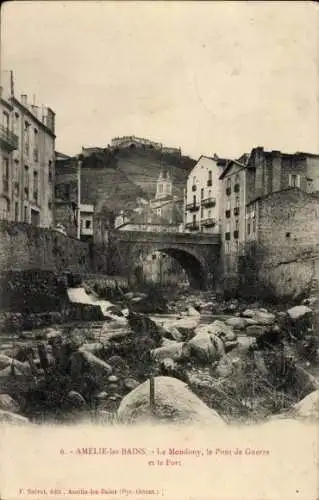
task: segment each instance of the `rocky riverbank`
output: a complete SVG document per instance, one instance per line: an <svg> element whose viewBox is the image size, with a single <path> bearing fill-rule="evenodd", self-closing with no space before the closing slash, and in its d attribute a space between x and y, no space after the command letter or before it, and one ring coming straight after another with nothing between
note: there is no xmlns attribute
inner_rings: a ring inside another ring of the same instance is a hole
<svg viewBox="0 0 319 500"><path fill-rule="evenodd" d="M208 292L194 295L183 292L183 296L174 298L165 307L166 315L157 315L150 317L143 312L143 304L147 304L147 294L125 294L117 304L109 310L109 317L101 321L54 326L40 331L17 333L13 340L8 338L2 344L0 359L0 420L15 422L73 422L84 418L99 422L135 422L150 419L184 422L193 421L212 423L254 422L280 416L312 417L318 414L318 333L316 319L318 314L319 302L317 297L309 298L305 303L290 307L262 307L263 304L249 304L234 300L226 302Z"/></svg>

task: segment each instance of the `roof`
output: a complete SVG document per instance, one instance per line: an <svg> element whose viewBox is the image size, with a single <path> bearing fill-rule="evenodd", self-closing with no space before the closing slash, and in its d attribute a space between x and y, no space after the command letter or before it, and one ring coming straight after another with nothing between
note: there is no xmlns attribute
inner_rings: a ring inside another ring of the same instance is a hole
<svg viewBox="0 0 319 500"><path fill-rule="evenodd" d="M11 98L10 96L10 101L15 105L17 106L31 118L35 123L42 128L50 135L54 138L56 137L55 133L46 125L38 118L25 106L15 97L13 95ZM49 109L55 116L55 113L50 109L52 108L46 108Z"/></svg>
<svg viewBox="0 0 319 500"><path fill-rule="evenodd" d="M227 173L230 169L233 164L235 164L242 168L243 170L246 166L246 165L242 163L237 160L228 160L228 162L226 166L221 174L219 178L220 180L224 178Z"/></svg>

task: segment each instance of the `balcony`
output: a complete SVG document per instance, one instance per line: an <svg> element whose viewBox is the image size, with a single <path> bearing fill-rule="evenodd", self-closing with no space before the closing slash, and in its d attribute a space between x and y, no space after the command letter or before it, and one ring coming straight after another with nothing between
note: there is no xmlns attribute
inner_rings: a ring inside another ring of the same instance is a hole
<svg viewBox="0 0 319 500"><path fill-rule="evenodd" d="M234 192L238 193L240 191L240 187L239 183L236 183L234 186Z"/></svg>
<svg viewBox="0 0 319 500"><path fill-rule="evenodd" d="M195 223L193 222L189 222L185 224L185 228L189 230L193 230L194 231L199 230L199 223L195 222Z"/></svg>
<svg viewBox="0 0 319 500"><path fill-rule="evenodd" d="M216 219L209 217L211 218L202 219L201 221L201 225L207 227L212 227L216 225Z"/></svg>
<svg viewBox="0 0 319 500"><path fill-rule="evenodd" d="M212 197L208 197L210 198L206 198L201 201L201 205L205 207L211 207L216 205L216 199Z"/></svg>
<svg viewBox="0 0 319 500"><path fill-rule="evenodd" d="M195 204L194 202L186 205L186 210L190 211L191 212L198 211L199 209L199 204L196 202Z"/></svg>
<svg viewBox="0 0 319 500"><path fill-rule="evenodd" d="M226 232L225 235L225 240L228 241L230 240L230 232Z"/></svg>
<svg viewBox="0 0 319 500"><path fill-rule="evenodd" d="M238 216L240 211L239 207L235 207L234 210L234 215L237 216Z"/></svg>
<svg viewBox="0 0 319 500"><path fill-rule="evenodd" d="M235 239L238 239L239 237L239 231L237 230L235 230L233 234Z"/></svg>
<svg viewBox="0 0 319 500"><path fill-rule="evenodd" d="M211 187L212 185L212 179L208 179L207 183L207 187Z"/></svg>
<svg viewBox="0 0 319 500"><path fill-rule="evenodd" d="M197 188L196 185L192 185L192 191L195 192Z"/></svg>
<svg viewBox="0 0 319 500"><path fill-rule="evenodd" d="M226 195L228 195L228 197L231 193L231 187L227 187L226 190Z"/></svg>
<svg viewBox="0 0 319 500"><path fill-rule="evenodd" d="M1 144L6 150L11 151L18 149L18 136L13 133L5 127L2 125L0 125L0 142Z"/></svg>
<svg viewBox="0 0 319 500"><path fill-rule="evenodd" d="M231 214L231 210L226 210L225 212L225 216L226 218L230 218Z"/></svg>

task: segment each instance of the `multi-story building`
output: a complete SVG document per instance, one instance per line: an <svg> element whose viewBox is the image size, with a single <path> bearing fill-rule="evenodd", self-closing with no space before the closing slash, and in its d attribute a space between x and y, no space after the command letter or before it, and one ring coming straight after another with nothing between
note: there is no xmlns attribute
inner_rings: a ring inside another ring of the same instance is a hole
<svg viewBox="0 0 319 500"><path fill-rule="evenodd" d="M10 220L12 217L12 199L15 194L15 184L10 181L15 173L13 166L13 151L17 150L19 145L17 135L13 133L13 120L14 112L12 103L10 101L11 91L3 87L0 87L0 107L1 113L0 136L0 219ZM19 219L19 212L15 213L17 208L14 204L14 218Z"/></svg>
<svg viewBox="0 0 319 500"><path fill-rule="evenodd" d="M288 154L277 151L266 152L261 146L253 149L249 155L245 154L238 160L228 161L227 165L220 178L222 185L221 191L222 237L222 252L225 278L236 285L238 278L238 269L239 257L246 252L246 242L256 241L258 205L263 198L273 193L279 193L284 191L288 188L298 188L302 191L309 193L315 193L319 191L319 155L307 153L300 153Z"/></svg>
<svg viewBox="0 0 319 500"><path fill-rule="evenodd" d="M94 204L84 204L80 203L80 238L84 241L93 242L94 230L93 226L94 226Z"/></svg>
<svg viewBox="0 0 319 500"><path fill-rule="evenodd" d="M223 265L225 279L236 281L238 270L238 258L242 251L245 240L246 194L246 169L244 164L236 160L230 160L220 176L221 187L220 192L221 233Z"/></svg>
<svg viewBox="0 0 319 500"><path fill-rule="evenodd" d="M200 231L208 233L220 233L220 184L219 179L222 167L225 165L225 161L221 160L217 157L211 158L202 155L190 173L188 177L184 200L185 206L184 226L186 231Z"/></svg>
<svg viewBox="0 0 319 500"><path fill-rule="evenodd" d="M319 192L319 155L298 152L291 154L283 153L279 151L273 151L267 152L261 147L256 147L251 152L247 161L247 202L251 202L255 198L261 197L273 192L280 191L289 187L297 187L308 193Z"/></svg>
<svg viewBox="0 0 319 500"><path fill-rule="evenodd" d="M3 121L6 134L14 145L9 157L4 155L2 164L4 184L7 196L6 211L6 218L10 220L22 221L40 226L49 227L54 224L54 209L53 198L55 174L55 114L51 108L37 106L33 97L33 104L28 102L28 97L24 93L19 100L14 92L13 72L2 72L3 92L7 95L6 102L10 103L11 109L3 112ZM6 113L10 111L9 117Z"/></svg>
<svg viewBox="0 0 319 500"><path fill-rule="evenodd" d="M252 288L256 286L269 292L275 292L278 296L297 297L304 291L309 292L313 285L319 286L319 192L309 193L297 187L287 187L283 190L270 193L262 197L257 198L247 205L247 213L253 213L253 227L249 228L250 220L247 221L248 225L247 236L245 251L246 258L244 262L245 268L244 278L246 283Z"/></svg>

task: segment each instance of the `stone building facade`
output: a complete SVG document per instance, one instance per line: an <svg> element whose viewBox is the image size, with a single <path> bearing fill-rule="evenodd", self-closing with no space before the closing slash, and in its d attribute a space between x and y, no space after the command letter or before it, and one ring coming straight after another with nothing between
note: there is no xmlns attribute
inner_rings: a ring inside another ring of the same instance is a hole
<svg viewBox="0 0 319 500"><path fill-rule="evenodd" d="M216 157L212 158L204 156L201 156L196 164L188 176L184 202L184 208L185 212L184 219L184 227L186 231L198 231L215 234L220 232L220 184L219 179L224 162Z"/></svg>
<svg viewBox="0 0 319 500"><path fill-rule="evenodd" d="M309 289L319 278L319 193L308 193L297 187L291 187L256 199L247 205L247 212L254 211L255 223L255 230L248 233L245 248L246 260L244 258L246 283L250 284L257 283L260 288L280 296L296 297Z"/></svg>
<svg viewBox="0 0 319 500"><path fill-rule="evenodd" d="M51 108L36 106L34 98L31 104L24 93L18 100L14 90L14 80L12 72L2 72L2 98L12 107L2 111L2 117L4 129L3 134L15 141L15 147L5 155L1 154L3 187L6 191L6 205L0 207L5 211L7 220L23 221L37 226L50 227L54 224L54 206L55 156L55 114Z"/></svg>

